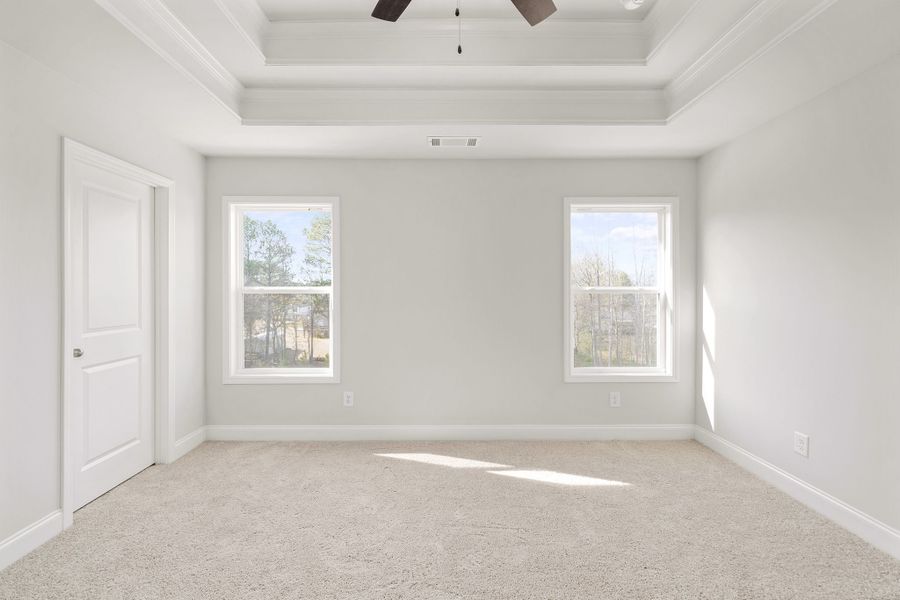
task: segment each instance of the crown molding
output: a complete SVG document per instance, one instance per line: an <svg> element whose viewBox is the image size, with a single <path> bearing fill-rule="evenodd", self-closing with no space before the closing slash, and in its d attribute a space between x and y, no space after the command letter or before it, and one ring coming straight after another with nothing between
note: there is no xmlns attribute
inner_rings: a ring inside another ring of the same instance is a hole
<svg viewBox="0 0 900 600"><path fill-rule="evenodd" d="M645 58L648 64L657 57L660 51L672 38L675 33L685 22L704 0L669 0L665 2L657 3L643 22L646 32L647 53Z"/></svg>
<svg viewBox="0 0 900 600"><path fill-rule="evenodd" d="M244 125L396 125L457 123L462 124L530 124L534 125L573 124L596 125L661 125L666 123L666 108L662 90L523 90L339 89L315 90L249 89L244 95L241 107Z"/></svg>
<svg viewBox="0 0 900 600"><path fill-rule="evenodd" d="M463 55L457 54L458 24L454 19L404 19L394 23L369 19L346 21L277 21L270 24L263 44L267 65L490 65L517 66L552 65L611 66L642 66L646 64L646 35L642 22L615 22L591 20L559 20L542 23L540 27L532 28L519 19L467 19L462 22Z"/></svg>
<svg viewBox="0 0 900 600"><path fill-rule="evenodd" d="M260 7L256 0L213 0L221 12L256 54L258 58L265 60L264 47L264 41L270 26L270 22Z"/></svg>
<svg viewBox="0 0 900 600"><path fill-rule="evenodd" d="M744 16L727 31L705 52L667 85L665 91L672 120L708 93L730 79L801 29L838 0L759 0Z"/></svg>
<svg viewBox="0 0 900 600"><path fill-rule="evenodd" d="M94 0L106 11L171 65L198 83L228 110L237 117L243 85L225 68L169 9L161 0Z"/></svg>
<svg viewBox="0 0 900 600"><path fill-rule="evenodd" d="M714 44L670 82L669 87L674 91L686 88L690 83L698 78L717 61L726 56L727 51L745 37L751 34L754 28L760 25L764 18L770 14L778 5L782 4L785 0L758 0L737 22L720 36Z"/></svg>
<svg viewBox="0 0 900 600"><path fill-rule="evenodd" d="M532 29L519 19L469 19L463 22L464 55L456 54L456 24L453 19L405 19L393 24L372 20L270 22L254 0L213 0L212 4L243 37L256 58L270 65L331 65L436 67L447 66L598 66L647 67L664 46L683 56L693 31L715 10L718 22L737 18L715 42L669 81L657 74L631 89L601 89L586 86L572 89L461 89L367 88L305 89L279 88L263 84L246 88L165 5L166 0L94 0L157 53L204 88L246 125L410 125L430 123L557 125L665 125L814 20L838 0L747 0L725 12L714 0L670 0L655 7L644 21L554 20ZM260 71L253 81L269 81Z"/></svg>

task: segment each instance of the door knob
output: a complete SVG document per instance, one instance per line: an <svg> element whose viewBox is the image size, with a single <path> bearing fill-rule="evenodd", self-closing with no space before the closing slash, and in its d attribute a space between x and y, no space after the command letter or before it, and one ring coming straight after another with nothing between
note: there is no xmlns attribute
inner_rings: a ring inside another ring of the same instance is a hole
<svg viewBox="0 0 900 600"><path fill-rule="evenodd" d="M74 358L79 358L83 356L83 352L81 348L76 348L73 350L73 354Z"/></svg>

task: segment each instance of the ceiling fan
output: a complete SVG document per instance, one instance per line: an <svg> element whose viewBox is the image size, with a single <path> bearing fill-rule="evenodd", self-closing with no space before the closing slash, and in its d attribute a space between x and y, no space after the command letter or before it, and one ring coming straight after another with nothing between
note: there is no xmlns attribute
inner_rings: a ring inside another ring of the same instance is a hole
<svg viewBox="0 0 900 600"><path fill-rule="evenodd" d="M552 0L511 0L514 5L531 26L537 25L555 12L557 8ZM372 16L378 19L394 22L400 17L412 0L378 0L373 12Z"/></svg>

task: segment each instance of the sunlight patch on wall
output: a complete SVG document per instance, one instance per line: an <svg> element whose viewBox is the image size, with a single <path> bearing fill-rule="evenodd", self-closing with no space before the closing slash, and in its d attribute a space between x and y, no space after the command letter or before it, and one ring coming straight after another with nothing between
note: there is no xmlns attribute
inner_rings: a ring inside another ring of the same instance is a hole
<svg viewBox="0 0 900 600"><path fill-rule="evenodd" d="M711 430L715 432L715 371L716 318L707 289L704 287L702 291L702 328L701 335L702 353L701 360L702 364L701 375L701 396Z"/></svg>
<svg viewBox="0 0 900 600"><path fill-rule="evenodd" d="M381 457L405 460L453 468L470 468L491 469L510 468L510 465L506 465L475 460L456 457L424 453L396 453L392 454L374 454Z"/></svg>

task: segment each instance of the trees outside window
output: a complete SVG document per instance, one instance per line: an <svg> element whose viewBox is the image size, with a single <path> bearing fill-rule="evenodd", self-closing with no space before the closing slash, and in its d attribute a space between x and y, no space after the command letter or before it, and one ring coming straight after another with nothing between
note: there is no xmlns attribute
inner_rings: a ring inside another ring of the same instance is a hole
<svg viewBox="0 0 900 600"><path fill-rule="evenodd" d="M277 381L284 381L283 377L334 378L335 342L333 338L335 297L334 275L336 271L335 254L336 209L334 200L318 203L294 202L239 198L228 204L234 279L231 312L240 318L239 331L232 337L234 347L229 350L231 377L275 377Z"/></svg>
<svg viewBox="0 0 900 600"><path fill-rule="evenodd" d="M670 376L672 372L671 343L673 312L671 288L672 284L672 200L657 204L643 198L626 202L585 199L567 201L567 305L566 309L567 339L566 380L598 380L620 376Z"/></svg>

